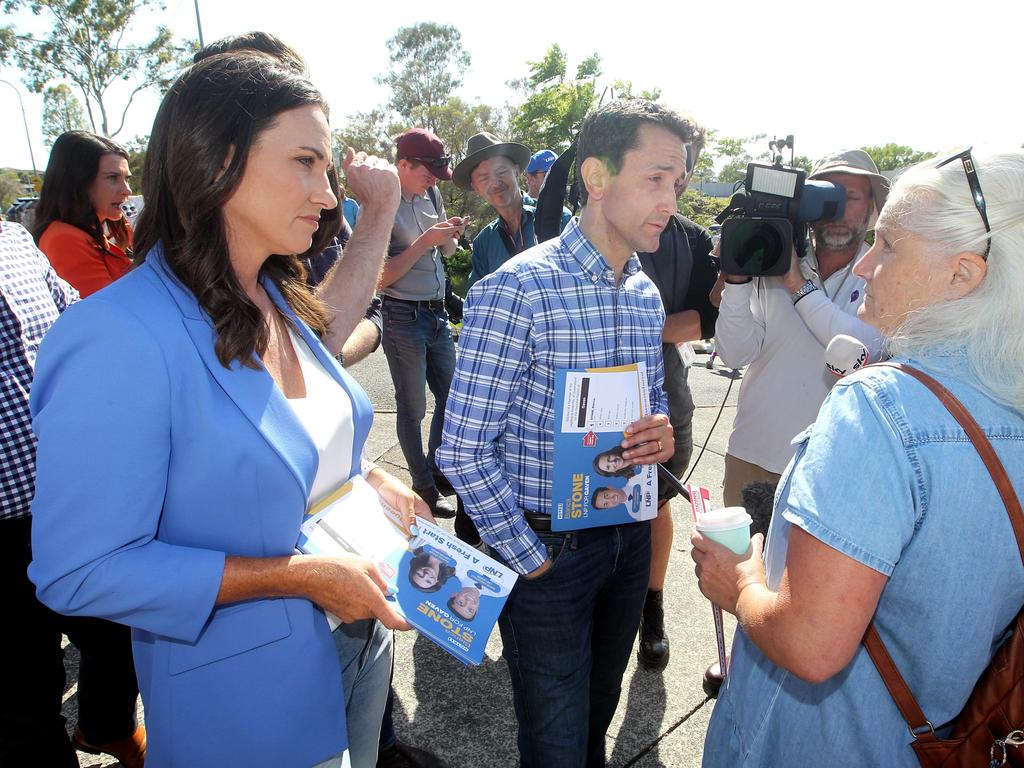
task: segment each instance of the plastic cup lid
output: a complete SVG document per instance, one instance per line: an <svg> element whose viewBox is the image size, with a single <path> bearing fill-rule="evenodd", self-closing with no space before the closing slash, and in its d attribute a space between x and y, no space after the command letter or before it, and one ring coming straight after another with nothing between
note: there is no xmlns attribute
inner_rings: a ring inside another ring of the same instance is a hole
<svg viewBox="0 0 1024 768"><path fill-rule="evenodd" d="M696 526L698 530L719 531L734 529L751 525L752 519L743 506L725 507L698 514Z"/></svg>

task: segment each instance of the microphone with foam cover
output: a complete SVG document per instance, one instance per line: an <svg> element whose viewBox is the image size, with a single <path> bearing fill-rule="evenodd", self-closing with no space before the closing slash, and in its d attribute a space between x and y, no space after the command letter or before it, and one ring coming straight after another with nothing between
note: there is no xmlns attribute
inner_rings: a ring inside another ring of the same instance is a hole
<svg viewBox="0 0 1024 768"><path fill-rule="evenodd" d="M839 334L830 341L826 349L824 358L825 366L830 372L840 378L871 363L871 356L866 346L861 342L851 336L844 334Z"/></svg>

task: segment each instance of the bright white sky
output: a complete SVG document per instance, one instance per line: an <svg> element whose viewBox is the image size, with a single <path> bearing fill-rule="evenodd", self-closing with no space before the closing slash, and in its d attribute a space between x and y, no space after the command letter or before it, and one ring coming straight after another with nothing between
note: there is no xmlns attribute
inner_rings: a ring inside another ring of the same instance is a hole
<svg viewBox="0 0 1024 768"><path fill-rule="evenodd" d="M386 41L398 27L426 20L456 24L473 61L460 95L495 105L517 98L504 84L527 73L526 61L538 60L553 41L562 44L572 67L593 51L601 54L605 79L631 80L636 89L660 87L665 103L687 111L724 136L795 134L797 152L815 159L836 148L896 142L935 151L968 143L1020 146L1024 139L1024 99L1020 98L1022 9L1017 0L976 0L968 4L937 0L864 0L860 3L732 0L703 3L589 0L549 3L540 0L514 3L500 16L498 4L430 3L395 0L355 3L294 0L199 0L205 41L258 28L279 34L308 59L313 79L331 103L333 119L339 124L347 113L367 110L384 101L387 93L372 78L388 68ZM14 92L0 83L0 167L30 167L27 145ZM28 95L16 68L0 69L0 77L16 84L22 92L37 165L42 170L48 157L40 132L42 96ZM197 37L193 0L167 0L167 8L146 24L167 23L181 37ZM136 100L119 141L148 133L158 102L153 95ZM41 33L45 28L25 12L12 19L19 29ZM547 23L537 21L550 11Z"/></svg>

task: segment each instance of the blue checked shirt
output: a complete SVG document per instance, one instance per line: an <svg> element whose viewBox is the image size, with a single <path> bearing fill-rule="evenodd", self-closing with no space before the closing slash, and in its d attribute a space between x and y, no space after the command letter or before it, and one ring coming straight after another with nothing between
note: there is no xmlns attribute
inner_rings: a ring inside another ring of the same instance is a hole
<svg viewBox="0 0 1024 768"><path fill-rule="evenodd" d="M446 408L443 441L436 454L437 463L458 492L485 541L521 574L540 568L546 559L546 549L525 522L524 511L550 513L552 483L555 373L558 369L612 366L644 361L650 376L650 399L653 413L668 413L664 391L661 338L665 317L658 289L644 273L635 254L627 261L618 287L611 267L572 220L560 236L516 256L472 287L467 297L457 365Z"/></svg>
<svg viewBox="0 0 1024 768"><path fill-rule="evenodd" d="M11 519L28 515L34 491L36 442L31 426L29 395L37 352L42 338L59 316L79 296L73 288L59 278L28 232L18 224L3 221L0 233L0 387L0 519Z"/></svg>

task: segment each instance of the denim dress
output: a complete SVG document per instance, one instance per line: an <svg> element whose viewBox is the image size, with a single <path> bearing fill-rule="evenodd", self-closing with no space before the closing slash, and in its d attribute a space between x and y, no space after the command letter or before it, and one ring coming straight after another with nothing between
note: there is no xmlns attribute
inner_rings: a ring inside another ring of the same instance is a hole
<svg viewBox="0 0 1024 768"><path fill-rule="evenodd" d="M765 556L768 587L777 591L785 565L789 535L794 524L839 552L889 577L873 621L927 718L939 729L958 714L1024 601L1024 570L1006 510L986 469L965 432L931 392L911 376L889 368L868 368L840 380L823 404L816 423L795 438L797 450L780 483ZM845 669L823 684L808 684L767 659L740 629L735 632L730 672L712 716L704 748L703 766L917 766L908 728L862 646ZM909 363L932 374L961 400L991 441L1019 495L1024 491L1024 417L969 384L967 359L954 355Z"/></svg>

